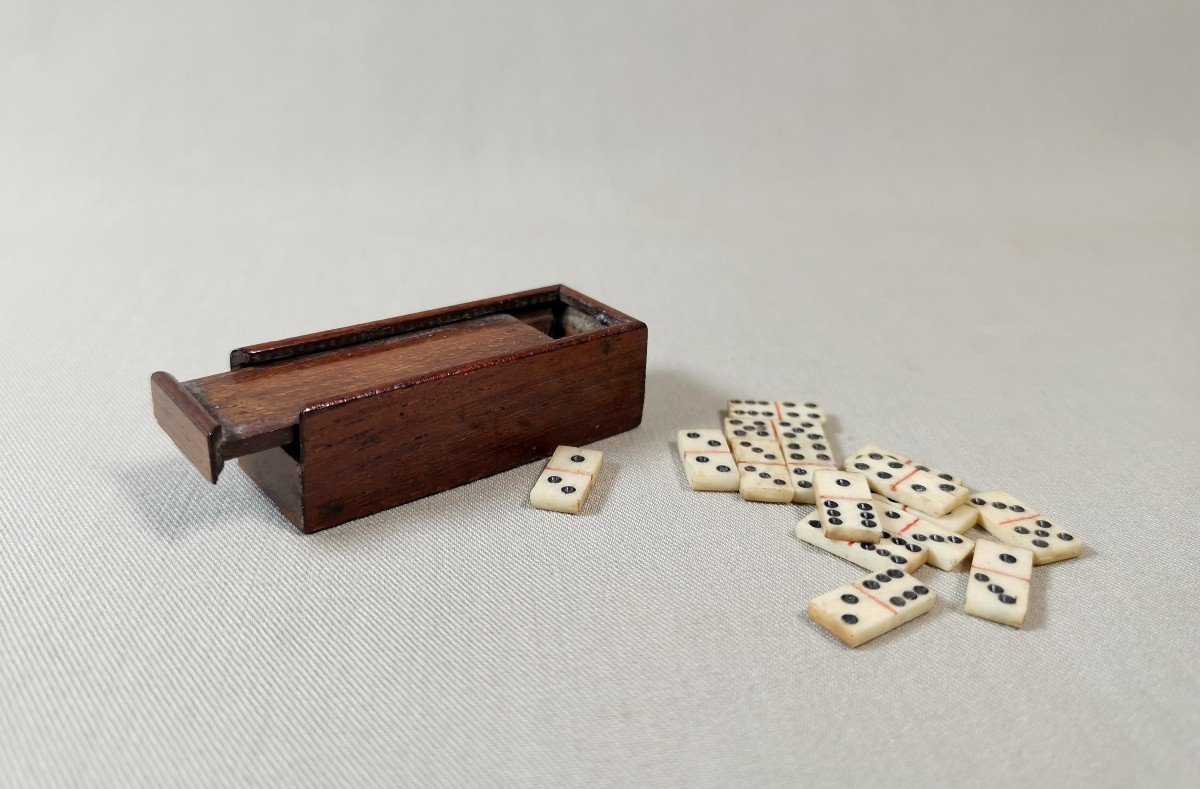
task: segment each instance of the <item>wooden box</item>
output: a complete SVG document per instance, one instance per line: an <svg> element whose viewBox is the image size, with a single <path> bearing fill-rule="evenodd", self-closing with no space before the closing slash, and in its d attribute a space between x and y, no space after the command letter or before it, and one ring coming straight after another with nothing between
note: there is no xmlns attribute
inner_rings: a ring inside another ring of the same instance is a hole
<svg viewBox="0 0 1200 789"><path fill-rule="evenodd" d="M150 381L156 421L204 477L215 484L226 460L234 458L291 522L304 532L318 531L546 457L560 444L582 445L637 427L642 417L648 328L641 322L561 285L233 350L230 371L183 382L164 372L155 372Z"/></svg>

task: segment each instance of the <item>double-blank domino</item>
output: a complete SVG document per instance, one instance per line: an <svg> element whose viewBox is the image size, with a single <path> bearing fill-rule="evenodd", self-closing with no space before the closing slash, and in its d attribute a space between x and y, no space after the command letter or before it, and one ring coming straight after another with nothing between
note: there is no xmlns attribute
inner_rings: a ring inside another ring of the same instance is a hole
<svg viewBox="0 0 1200 789"><path fill-rule="evenodd" d="M566 446L558 446L530 493L530 502L533 507L544 510L573 514L578 514L582 509L594 484L594 480L602 465L603 452Z"/></svg>

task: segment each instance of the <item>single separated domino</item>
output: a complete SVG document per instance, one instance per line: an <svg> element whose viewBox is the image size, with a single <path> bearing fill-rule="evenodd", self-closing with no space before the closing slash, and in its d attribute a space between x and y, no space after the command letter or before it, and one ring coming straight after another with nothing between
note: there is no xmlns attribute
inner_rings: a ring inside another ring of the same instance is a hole
<svg viewBox="0 0 1200 789"><path fill-rule="evenodd" d="M531 491L530 502L533 507L544 510L573 514L578 514L584 506L602 464L603 452L566 446L558 446L540 477Z"/></svg>
<svg viewBox="0 0 1200 789"><path fill-rule="evenodd" d="M764 418L771 421L807 419L824 422L825 416L823 409L816 403L799 401L795 399L775 401L748 399L730 399L727 404L727 413L729 417L756 418Z"/></svg>
<svg viewBox="0 0 1200 789"><path fill-rule="evenodd" d="M816 502L816 513L828 537L837 540L874 543L880 541L882 532L877 519L876 501L872 498L866 479L862 475L855 472L832 469L819 469L814 472L814 486Z"/></svg>
<svg viewBox="0 0 1200 789"><path fill-rule="evenodd" d="M876 494L876 499L892 507L897 507L902 511L921 518L925 521L948 531L961 535L969 531L976 523L978 519L978 510L968 503L962 505L939 517L932 516L915 508L880 495Z"/></svg>
<svg viewBox="0 0 1200 789"><path fill-rule="evenodd" d="M936 601L936 595L917 579L895 568L866 577L813 599L808 606L808 614L815 622L851 647L856 647L928 612Z"/></svg>
<svg viewBox="0 0 1200 789"><path fill-rule="evenodd" d="M911 512L904 513L900 508L884 504L879 505L883 513L884 535L885 539L889 534L908 539L926 547L929 552L927 563L941 570L952 570L970 556L974 547L974 541L936 526Z"/></svg>
<svg viewBox="0 0 1200 789"><path fill-rule="evenodd" d="M893 537L886 532L879 543L864 543L835 540L826 537L819 518L800 519L795 528L796 537L800 540L860 566L871 571L885 571L889 569L898 569L911 574L926 562L929 555L928 548L900 537Z"/></svg>
<svg viewBox="0 0 1200 789"><path fill-rule="evenodd" d="M779 445L788 468L794 493L793 500L798 503L815 504L815 496L813 484L813 473L820 468L838 468L824 432L823 423L806 420L800 422L785 420L771 424L771 428Z"/></svg>
<svg viewBox="0 0 1200 789"><path fill-rule="evenodd" d="M1071 532L1059 526L1004 490L972 494L968 504L977 509L982 527L1002 542L1028 549L1032 552L1034 565L1042 565L1075 557L1081 554L1084 544Z"/></svg>
<svg viewBox="0 0 1200 789"><path fill-rule="evenodd" d="M731 451L720 431L710 429L678 430L677 445L691 489L697 491L716 491L735 492L739 490L740 479Z"/></svg>
<svg viewBox="0 0 1200 789"><path fill-rule="evenodd" d="M884 451L877 447L868 445L845 462L845 468L863 473L875 491L887 497L912 506L939 518L967 501L969 491L959 478L914 462L900 455Z"/></svg>
<svg viewBox="0 0 1200 789"><path fill-rule="evenodd" d="M1023 623L1027 611L1033 553L1027 549L982 539L976 542L964 610L971 615L1019 628Z"/></svg>

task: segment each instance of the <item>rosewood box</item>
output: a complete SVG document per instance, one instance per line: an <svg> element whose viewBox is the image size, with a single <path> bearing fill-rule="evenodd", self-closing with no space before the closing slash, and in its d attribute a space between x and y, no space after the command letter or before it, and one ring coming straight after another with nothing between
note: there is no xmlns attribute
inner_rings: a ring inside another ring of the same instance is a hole
<svg viewBox="0 0 1200 789"><path fill-rule="evenodd" d="M645 324L562 285L555 286L239 349L231 352L230 371L183 382L162 371L150 377L154 412L160 426L204 477L215 484L226 460L237 458L242 468L293 524L306 533L321 530L549 456L557 445L583 445L636 427L642 419L648 329Z"/></svg>

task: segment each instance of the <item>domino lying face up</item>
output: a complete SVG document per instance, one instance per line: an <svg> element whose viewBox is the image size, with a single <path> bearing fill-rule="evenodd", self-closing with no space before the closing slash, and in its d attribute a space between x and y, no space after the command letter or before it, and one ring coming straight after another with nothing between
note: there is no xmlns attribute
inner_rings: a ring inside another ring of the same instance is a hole
<svg viewBox="0 0 1200 789"><path fill-rule="evenodd" d="M825 530L825 536L837 540L875 543L880 541L882 534L876 507L877 503L871 494L866 479L859 473L832 469L818 469L814 475L817 516Z"/></svg>
<svg viewBox="0 0 1200 789"><path fill-rule="evenodd" d="M866 476L872 489L884 496L911 506L936 517L940 517L965 503L970 492L960 479L950 474L918 464L900 455L881 451L874 447L868 447L851 457L845 464L847 469L860 472Z"/></svg>
<svg viewBox="0 0 1200 789"><path fill-rule="evenodd" d="M980 522L984 529L1004 543L1030 550L1035 565L1042 565L1079 556L1083 549L1083 542L1070 532L1011 494L1002 490L973 494L968 503L978 511Z"/></svg>
<svg viewBox="0 0 1200 789"><path fill-rule="evenodd" d="M734 399L727 402L727 416L754 419L758 418L770 421L787 420L809 420L823 422L826 414L818 404L794 399L775 401L748 399Z"/></svg>
<svg viewBox="0 0 1200 789"><path fill-rule="evenodd" d="M707 429L679 430L677 437L677 445L690 486L694 491L716 491L735 492L739 490L739 476L729 447L720 431Z"/></svg>
<svg viewBox="0 0 1200 789"><path fill-rule="evenodd" d="M849 646L856 647L928 612L934 605L937 596L917 579L896 569L876 573L813 599L808 605L809 617Z"/></svg>

